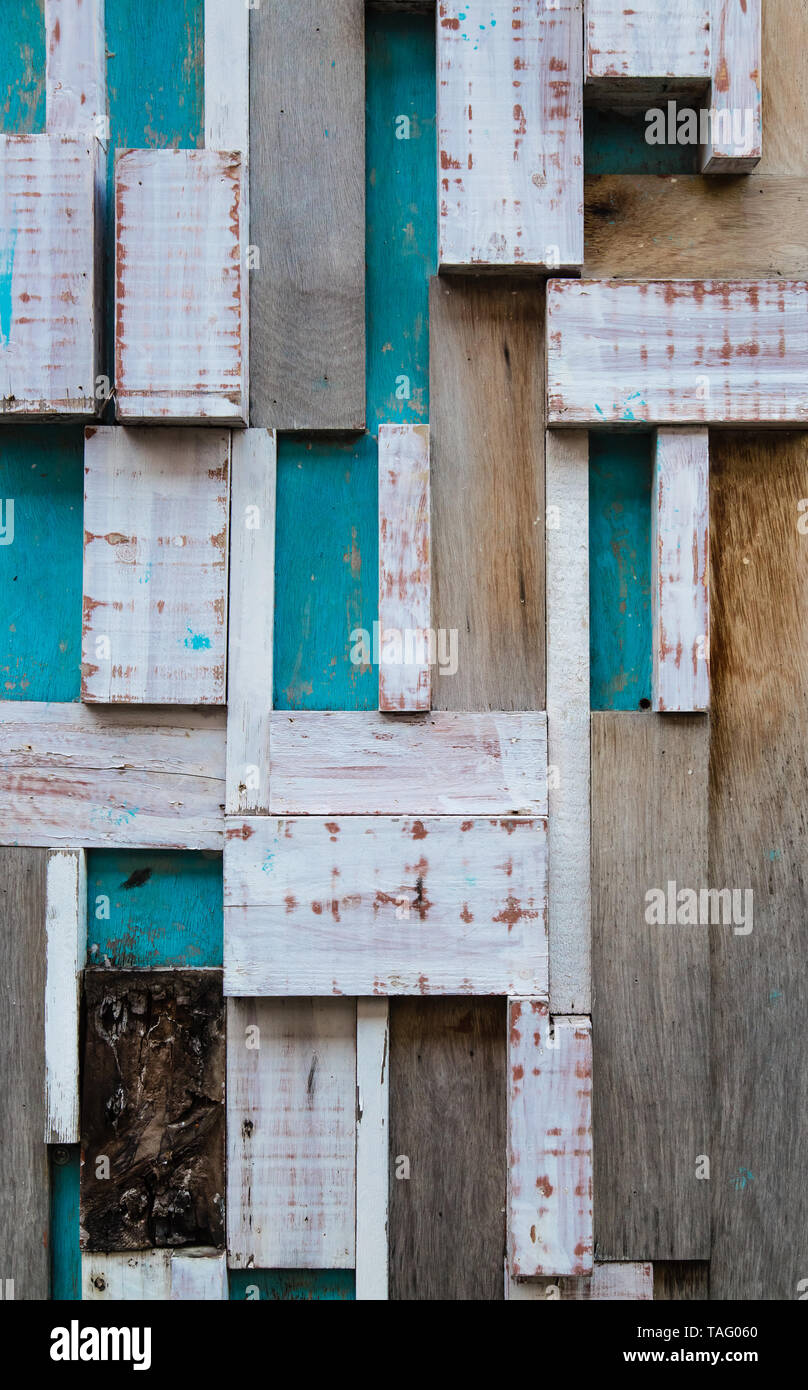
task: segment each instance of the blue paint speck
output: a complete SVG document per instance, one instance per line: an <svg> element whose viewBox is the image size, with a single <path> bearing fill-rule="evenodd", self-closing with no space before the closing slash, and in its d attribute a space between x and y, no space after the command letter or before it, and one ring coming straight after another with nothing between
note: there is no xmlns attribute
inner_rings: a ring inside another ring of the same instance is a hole
<svg viewBox="0 0 808 1390"><path fill-rule="evenodd" d="M194 633L190 627L186 628L189 636L184 639L184 646L194 650L209 649L211 646L211 639L204 634Z"/></svg>

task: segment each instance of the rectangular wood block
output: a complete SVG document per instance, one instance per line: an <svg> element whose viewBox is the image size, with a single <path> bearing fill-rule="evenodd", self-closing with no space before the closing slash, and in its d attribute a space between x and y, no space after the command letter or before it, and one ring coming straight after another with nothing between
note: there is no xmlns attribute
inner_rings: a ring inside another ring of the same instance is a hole
<svg viewBox="0 0 808 1390"><path fill-rule="evenodd" d="M99 709L78 704L0 703L0 842L59 848L83 847L221 849L224 825L225 724L223 712Z"/></svg>
<svg viewBox="0 0 808 1390"><path fill-rule="evenodd" d="M710 701L709 646L709 431L660 429L656 438L652 506L653 709L657 711L687 712L708 710Z"/></svg>
<svg viewBox="0 0 808 1390"><path fill-rule="evenodd" d="M310 816L301 818L252 818L228 823L224 856L225 934L225 990L228 995L516 994L547 994L546 881L546 820L521 818L481 819L343 817L339 820Z"/></svg>
<svg viewBox="0 0 808 1390"><path fill-rule="evenodd" d="M654 1299L654 1267L650 1263L626 1262L622 1263L595 1263L591 1277L511 1281L507 1294L508 1301L650 1301Z"/></svg>
<svg viewBox="0 0 808 1390"><path fill-rule="evenodd" d="M794 425L808 422L808 283L797 281L555 281L548 282L548 407L550 424L599 426L719 424Z"/></svg>
<svg viewBox="0 0 808 1390"><path fill-rule="evenodd" d="M228 1006L227 1086L228 1136L227 1193L228 1261L233 1269L349 1269L355 1265L356 1058L356 1005L352 999L231 1000Z"/></svg>
<svg viewBox="0 0 808 1390"><path fill-rule="evenodd" d="M125 423L246 424L248 405L247 368L246 273L242 265L243 160L241 153L182 149L119 150L115 160L115 373L117 419Z"/></svg>
<svg viewBox="0 0 808 1390"><path fill-rule="evenodd" d="M86 1031L82 1079L81 1249L107 1251L224 1244L224 1114L225 1026L220 971L141 971L85 970Z"/></svg>
<svg viewBox="0 0 808 1390"><path fill-rule="evenodd" d="M710 77L711 29L710 0L668 0L662 15L657 0L632 0L631 8L617 0L585 0L585 61L587 90L590 86L618 93L633 84L645 83L650 90L649 79L690 79L701 82L705 89Z"/></svg>
<svg viewBox="0 0 808 1390"><path fill-rule="evenodd" d="M87 946L87 898L86 857L83 849L53 851L47 858L46 935L47 965L45 1000L46 1113L44 1139L47 1144L76 1144L80 1141L79 1106L81 984Z"/></svg>
<svg viewBox="0 0 808 1390"><path fill-rule="evenodd" d="M431 662L437 655L430 648L431 591L430 538L429 433L428 425L379 425L379 615L381 650L379 673L379 709L387 711L426 711L431 707Z"/></svg>
<svg viewBox="0 0 808 1390"><path fill-rule="evenodd" d="M43 0L46 37L46 119L48 132L68 135L81 140L107 142L109 137L104 120L107 112L105 27L105 0Z"/></svg>
<svg viewBox="0 0 808 1390"><path fill-rule="evenodd" d="M388 1199L389 1177L389 1001L384 998L356 999L356 1081L357 1093L356 1138L356 1301L386 1301L388 1297Z"/></svg>
<svg viewBox="0 0 808 1390"><path fill-rule="evenodd" d="M699 1157L710 1153L709 925L689 925L678 917L680 891L706 889L708 726L705 719L616 712L592 712L592 875L593 991L595 1245L604 1260L706 1259L710 1251L710 1183L699 1178Z"/></svg>
<svg viewBox="0 0 808 1390"><path fill-rule="evenodd" d="M92 417L97 413L96 376L99 369L99 304L100 250L96 243L97 195L95 185L95 150L92 143L54 135L0 136L0 315L0 420Z"/></svg>
<svg viewBox="0 0 808 1390"><path fill-rule="evenodd" d="M508 1102L508 1263L512 1276L563 1275L580 1277L592 1273L593 1249L592 1202L592 1047L590 1019L581 1017L551 1018L547 1001L535 999L509 999Z"/></svg>
<svg viewBox="0 0 808 1390"><path fill-rule="evenodd" d="M271 714L270 764L271 812L278 815L547 815L547 720L544 713L516 712L488 714L438 713L404 716L362 711L289 713L277 710Z"/></svg>
<svg viewBox="0 0 808 1390"><path fill-rule="evenodd" d="M762 0L711 0L712 21L711 62L712 89L711 107L723 111L712 139L702 151L702 167L705 173L749 173L760 161L762 149L761 61L762 57ZM793 36L795 43L800 43L795 30Z"/></svg>
<svg viewBox="0 0 808 1390"><path fill-rule="evenodd" d="M440 0L437 15L440 270L579 270L583 257L583 182L581 0L559 0L552 6L533 0L494 7L464 0Z"/></svg>
<svg viewBox="0 0 808 1390"><path fill-rule="evenodd" d="M171 1277L172 1255L169 1249L126 1252L81 1252L81 1301L168 1301L171 1296Z"/></svg>

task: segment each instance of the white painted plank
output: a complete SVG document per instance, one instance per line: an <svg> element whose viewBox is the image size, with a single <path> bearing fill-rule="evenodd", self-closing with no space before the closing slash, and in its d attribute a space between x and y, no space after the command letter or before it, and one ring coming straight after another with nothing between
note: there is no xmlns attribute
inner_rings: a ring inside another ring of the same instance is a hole
<svg viewBox="0 0 808 1390"><path fill-rule="evenodd" d="M46 936L47 962L45 1008L46 1121L45 1143L74 1144L80 1141L79 1091L81 978L86 957L87 919L86 857L83 848L53 851L47 861Z"/></svg>
<svg viewBox="0 0 808 1390"><path fill-rule="evenodd" d="M712 133L712 140L702 151L702 168L705 173L749 173L759 163L762 153L762 111L761 88L762 38L761 0L712 0L712 71L711 110L720 112Z"/></svg>
<svg viewBox="0 0 808 1390"><path fill-rule="evenodd" d="M146 1251L103 1253L81 1252L82 1301L169 1301L171 1294L171 1250L158 1249Z"/></svg>
<svg viewBox="0 0 808 1390"><path fill-rule="evenodd" d="M51 135L0 136L0 273L8 289L0 315L0 418L32 417L89 418L96 414L95 386L99 351L97 324L99 264L96 230L95 151L91 144Z"/></svg>
<svg viewBox="0 0 808 1390"><path fill-rule="evenodd" d="M269 808L270 724L273 684L274 583L275 545L276 439L274 431L257 429L234 433L232 441L228 665L227 808L228 814L265 814Z"/></svg>
<svg viewBox="0 0 808 1390"><path fill-rule="evenodd" d="M225 723L223 711L104 709L72 704L14 702L0 702L0 843L53 848L88 847L221 849L224 824Z"/></svg>
<svg viewBox="0 0 808 1390"><path fill-rule="evenodd" d="M170 1294L171 1301L227 1301L229 1297L226 1256L225 1252L203 1247L191 1247L173 1250L171 1259L170 1270L171 1289Z"/></svg>
<svg viewBox="0 0 808 1390"><path fill-rule="evenodd" d="M710 75L710 0L665 0L663 18L658 0L632 0L629 6L617 0L586 0L585 35L587 84L594 79L635 79L694 78L706 82Z"/></svg>
<svg viewBox="0 0 808 1390"><path fill-rule="evenodd" d="M227 1093L228 1160L227 1168L228 1262L232 1268L343 1269L354 1267L355 1243L356 1081L356 1008L353 1000L255 999L228 1002Z"/></svg>
<svg viewBox="0 0 808 1390"><path fill-rule="evenodd" d="M101 427L87 430L85 444L82 697L85 702L172 704L224 704L226 691L227 545L229 503L230 431L184 429L156 430Z"/></svg>
<svg viewBox="0 0 808 1390"><path fill-rule="evenodd" d="M48 133L66 135L85 142L99 140L106 146L108 139L106 124L107 103L106 88L105 0L45 0L44 11L46 38L46 124Z"/></svg>
<svg viewBox="0 0 808 1390"><path fill-rule="evenodd" d="M647 1263L595 1263L591 1277L552 1280L544 1279L506 1281L506 1296L509 1301L653 1301L653 1265Z"/></svg>
<svg viewBox="0 0 808 1390"><path fill-rule="evenodd" d="M439 259L440 269L578 270L583 258L583 154L582 131L583 73L581 0L559 0L550 7L541 0L442 0L438 7Z"/></svg>
<svg viewBox="0 0 808 1390"><path fill-rule="evenodd" d="M410 716L358 711L288 713L277 711L271 715L270 806L272 814L325 815L547 815L547 721L544 712L465 713L443 712Z"/></svg>
<svg viewBox="0 0 808 1390"><path fill-rule="evenodd" d="M513 1276L531 1277L548 1274L580 1277L592 1273L593 1258L591 1091L592 1055L590 1019L581 1017L551 1018L546 1000L535 999L509 999L508 1100L508 1263Z"/></svg>
<svg viewBox="0 0 808 1390"><path fill-rule="evenodd" d="M225 939L224 974L226 995L290 995L484 994L547 993L546 879L546 822L538 819L380 818L352 816L338 820L310 816L299 819L255 818L228 823L224 862Z"/></svg>
<svg viewBox="0 0 808 1390"><path fill-rule="evenodd" d="M221 151L239 151L246 156L249 149L249 19L251 6L243 0L204 0L204 78L205 148Z"/></svg>
<svg viewBox="0 0 808 1390"><path fill-rule="evenodd" d="M708 430L659 429L656 438L652 496L652 616L653 638L653 707L655 711L689 712L707 710L710 703L709 635L709 442Z"/></svg>
<svg viewBox="0 0 808 1390"><path fill-rule="evenodd" d="M120 150L115 161L116 231L115 371L117 417L125 423L246 424L248 349L245 302L247 276L242 265L243 162L241 154L206 150L150 150Z"/></svg>
<svg viewBox="0 0 808 1390"><path fill-rule="evenodd" d="M636 424L679 425L700 424L804 426L808 420L808 284L801 281L575 281L568 279L548 283L548 421L551 425L594 426Z"/></svg>
<svg viewBox="0 0 808 1390"><path fill-rule="evenodd" d="M389 1080L389 1004L385 998L361 999L356 1000L356 1076L357 1098L356 1151L356 1280L355 1291L357 1301L386 1301L388 1296Z"/></svg>
<svg viewBox="0 0 808 1390"><path fill-rule="evenodd" d="M378 432L379 585L379 615L381 650L379 669L379 709L386 711L428 711L431 703L431 675L428 640L431 618L429 426L414 424L380 424Z"/></svg>
<svg viewBox="0 0 808 1390"><path fill-rule="evenodd" d="M547 708L549 780L548 799L550 1006L553 1014L587 1014L591 1007L590 864L590 694L588 433L548 431L546 439L546 482Z"/></svg>

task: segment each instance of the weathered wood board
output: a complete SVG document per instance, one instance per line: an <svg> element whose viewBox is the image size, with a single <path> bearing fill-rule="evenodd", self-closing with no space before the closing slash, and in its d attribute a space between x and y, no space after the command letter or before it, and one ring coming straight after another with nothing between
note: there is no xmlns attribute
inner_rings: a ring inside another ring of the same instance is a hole
<svg viewBox="0 0 808 1390"><path fill-rule="evenodd" d="M231 995L515 994L523 991L546 996L548 986L546 910L546 821L532 818L464 819L459 817L387 818L351 816L338 820L309 816L301 818L252 818L228 823L224 855L225 907L225 993Z"/></svg>
<svg viewBox="0 0 808 1390"><path fill-rule="evenodd" d="M508 1268L514 1277L532 1277L545 1274L577 1276L591 1275L593 1263L592 1185L592 1044L590 1019L581 1017L551 1018L547 1001L535 999L510 999L508 1027Z"/></svg>
<svg viewBox="0 0 808 1390"><path fill-rule="evenodd" d="M256 1269L238 1270L230 1269L229 1274L229 1297L233 1301L355 1301L355 1278L353 1270L260 1270Z"/></svg>
<svg viewBox="0 0 808 1390"><path fill-rule="evenodd" d="M424 711L430 709L431 691L430 646L431 589L430 538L429 430L427 425L379 425L379 616L381 651L379 674L379 709L387 711Z"/></svg>
<svg viewBox="0 0 808 1390"><path fill-rule="evenodd" d="M686 908L676 899L681 890L706 890L708 721L684 716L596 712L592 716L592 867L595 1247L603 1260L708 1259L710 1248L710 1183L701 1176L700 1157L710 1154L709 959L708 926L686 924ZM714 928L731 936L732 926Z"/></svg>
<svg viewBox="0 0 808 1390"><path fill-rule="evenodd" d="M356 1006L353 1000L286 999L229 1001L228 1010L227 1090L228 1160L227 1164L228 1262L233 1269L346 1269L354 1266L355 1242L356 1082Z"/></svg>
<svg viewBox="0 0 808 1390"><path fill-rule="evenodd" d="M131 1252L83 1252L81 1259L81 1301L169 1301L171 1294L171 1272L172 1256L169 1248Z"/></svg>
<svg viewBox="0 0 808 1390"><path fill-rule="evenodd" d="M390 1299L400 1301L497 1301L503 1298L507 1153L506 1126L506 1004L505 1000L397 999L390 1005Z"/></svg>
<svg viewBox="0 0 808 1390"><path fill-rule="evenodd" d="M239 151L247 157L249 152L249 29L250 9L259 6L233 5L230 0L204 0L204 79L205 147L214 150Z"/></svg>
<svg viewBox="0 0 808 1390"><path fill-rule="evenodd" d="M241 219L244 194L244 163L240 152L150 149L118 151L115 162L115 390L117 419L125 423L223 424L244 425L248 418L248 365L246 307L247 272L244 268Z"/></svg>
<svg viewBox="0 0 808 1390"><path fill-rule="evenodd" d="M547 291L548 379L549 423L554 425L725 424L793 425L808 421L808 335L804 327L808 310L808 283L789 281L576 281L550 280Z"/></svg>
<svg viewBox="0 0 808 1390"><path fill-rule="evenodd" d="M762 151L761 65L762 51L762 0L711 0L711 108L720 110L721 114L702 153L702 168L708 174L731 174L748 173L759 163Z"/></svg>
<svg viewBox="0 0 808 1390"><path fill-rule="evenodd" d="M47 856L46 908L45 1063L46 1108L44 1138L45 1143L66 1145L80 1142L79 1105L81 985L87 945L87 904L86 859L83 849L55 851Z"/></svg>
<svg viewBox="0 0 808 1390"><path fill-rule="evenodd" d="M199 705L225 703L227 639L227 546L229 513L230 431L129 429L109 426L88 429L85 445L82 699L86 702Z"/></svg>
<svg viewBox="0 0 808 1390"><path fill-rule="evenodd" d="M364 0L334 0L327 6L308 0L290 6L285 0L265 0L250 13L251 238L260 253L260 264L251 271L251 424L285 430L361 430L365 422Z"/></svg>
<svg viewBox="0 0 808 1390"><path fill-rule="evenodd" d="M62 848L85 846L220 849L223 841L225 749L224 714L219 712L97 709L79 705L15 702L0 704L0 843Z"/></svg>
<svg viewBox="0 0 808 1390"><path fill-rule="evenodd" d="M386 1301L388 1297L388 1205L389 1169L389 1001L383 998L356 999L356 1277L355 1292L357 1301Z"/></svg>
<svg viewBox="0 0 808 1390"><path fill-rule="evenodd" d="M506 1296L509 1301L649 1301L655 1299L654 1276L656 1267L648 1263L601 1263L595 1262L592 1277L524 1280L511 1280Z"/></svg>
<svg viewBox="0 0 808 1390"><path fill-rule="evenodd" d="M709 646L710 624L709 595L709 439L707 430L660 429L656 435L652 505L653 710L660 712L692 712L708 710L710 701Z"/></svg>
<svg viewBox="0 0 808 1390"><path fill-rule="evenodd" d="M583 256L583 73L581 38L582 0L557 0L552 6L533 0L495 7L465 0L439 0L437 29L439 190L439 265L441 270L579 271Z"/></svg>
<svg viewBox="0 0 808 1390"><path fill-rule="evenodd" d="M542 287L486 283L471 279L434 277L430 286L430 406L433 628L444 635L444 654L450 656L454 640L457 661L445 660L433 671L432 706L441 710L540 710L545 707L544 484L544 396L542 385L544 294Z"/></svg>
<svg viewBox="0 0 808 1390"><path fill-rule="evenodd" d="M585 0L585 66L587 95L609 97L617 104L635 93L638 99L646 96L665 82L665 89L705 91L710 78L711 26L710 0L669 0L664 9L664 21L656 0L633 0L630 8L614 0ZM679 79L671 85L666 79ZM681 79L687 79L683 89Z"/></svg>
<svg viewBox="0 0 808 1390"><path fill-rule="evenodd" d="M623 431L592 431L589 435L589 550L590 700L592 709L646 710L651 708L653 639L651 555L653 454L652 432L627 433Z"/></svg>
<svg viewBox="0 0 808 1390"><path fill-rule="evenodd" d="M221 853L207 852L104 848L90 850L87 856L87 963L122 969L152 969L168 967L221 968L223 959L223 901Z"/></svg>
<svg viewBox="0 0 808 1390"><path fill-rule="evenodd" d="M227 1301L229 1296L226 1257L226 1251L200 1247L173 1250L171 1260L171 1301Z"/></svg>
<svg viewBox="0 0 808 1390"><path fill-rule="evenodd" d="M547 815L547 719L544 713L517 712L486 714L439 712L426 715L399 716L363 711L291 713L276 711L271 714L270 763L270 812L279 815Z"/></svg>
<svg viewBox="0 0 808 1390"><path fill-rule="evenodd" d="M44 15L46 35L46 118L48 131L90 142L97 140L105 143L109 139L105 121L107 110L106 87L105 0L44 0Z"/></svg>
<svg viewBox="0 0 808 1390"><path fill-rule="evenodd" d="M654 1301L709 1301L709 1280L710 1266L708 1261L674 1262L655 1261L653 1267Z"/></svg>
<svg viewBox="0 0 808 1390"><path fill-rule="evenodd" d="M82 1077L81 1249L103 1252L200 1245L219 1246L224 1244L225 1024L220 971L163 971L141 972L88 969L85 973L86 1025Z"/></svg>

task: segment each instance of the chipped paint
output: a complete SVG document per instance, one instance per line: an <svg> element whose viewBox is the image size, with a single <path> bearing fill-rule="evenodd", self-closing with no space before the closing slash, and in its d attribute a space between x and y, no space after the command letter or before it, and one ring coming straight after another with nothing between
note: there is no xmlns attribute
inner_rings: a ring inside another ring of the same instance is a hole
<svg viewBox="0 0 808 1390"><path fill-rule="evenodd" d="M652 509L653 708L657 711L691 712L710 708L709 621L709 444L707 431L659 429L656 441Z"/></svg>

